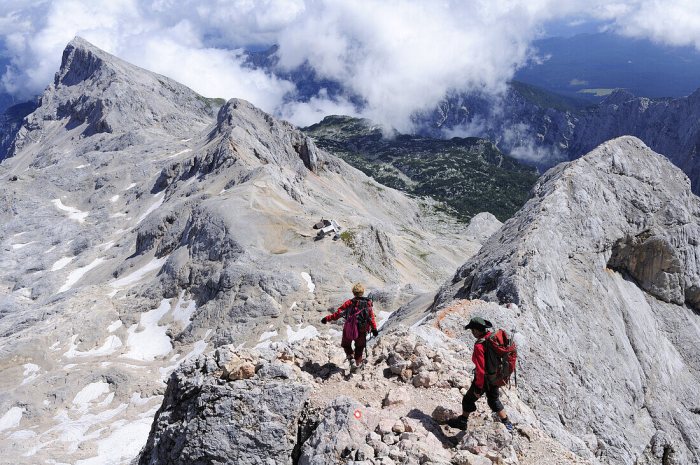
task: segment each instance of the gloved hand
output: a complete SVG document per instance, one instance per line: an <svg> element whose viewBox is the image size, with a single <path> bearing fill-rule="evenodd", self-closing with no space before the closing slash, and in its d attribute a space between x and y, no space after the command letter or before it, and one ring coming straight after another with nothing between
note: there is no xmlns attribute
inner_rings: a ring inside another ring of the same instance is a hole
<svg viewBox="0 0 700 465"><path fill-rule="evenodd" d="M378 330L376 329L372 329L372 335L375 337L379 336L378 335Z"/></svg>
<svg viewBox="0 0 700 465"><path fill-rule="evenodd" d="M323 317L321 321L321 323L326 324L327 322L327 317Z"/></svg>

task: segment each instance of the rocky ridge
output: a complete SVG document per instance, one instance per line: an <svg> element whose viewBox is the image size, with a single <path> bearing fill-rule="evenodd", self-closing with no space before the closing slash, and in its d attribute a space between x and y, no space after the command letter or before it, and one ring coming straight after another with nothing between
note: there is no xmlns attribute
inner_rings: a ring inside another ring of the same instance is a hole
<svg viewBox="0 0 700 465"><path fill-rule="evenodd" d="M525 336L521 345L522 399L529 405L551 435L579 455L605 463L636 464L658 463L669 464L700 463L700 452L696 438L700 437L700 419L697 415L700 354L695 343L700 334L697 294L699 275L700 201L691 191L687 176L634 137L624 137L605 143L583 158L548 171L541 179L527 205L488 240L478 254L459 269L452 282L436 298L435 309L450 305L455 299L474 298L517 304L521 311L509 324ZM491 311L484 316L502 323L503 314Z"/></svg>
<svg viewBox="0 0 700 465"><path fill-rule="evenodd" d="M376 343L370 344L369 361L358 373L350 374L336 339L324 336L305 343L274 343L265 348L241 350L227 345L182 367L171 376L163 405L157 415L147 444L140 456L138 464L164 464L207 463L328 465L341 463L369 465L422 464L487 465L493 463L516 464L580 464L589 463L564 449L545 434L527 406L518 399L518 391L513 387L504 391L510 415L518 424L515 434L510 434L500 422L494 421L484 405L472 416L469 431L464 433L442 425L455 414L469 381L471 349L457 338L465 337L462 320L471 312L497 305L474 301L460 303L438 314L426 315L422 309L412 311L423 316L421 324L409 328L397 319L388 323Z"/></svg>
<svg viewBox="0 0 700 465"><path fill-rule="evenodd" d="M77 38L67 46L61 68L41 98L39 107L25 118L7 158L0 163L0 371L0 444L19 464L53 460L83 464L129 462L144 444L155 412L163 400L164 380L178 366L221 344L265 345L278 341L306 340L319 334L320 314L343 301L353 281L363 281L375 296L381 318L411 297L435 288L460 261L479 249L480 226L463 238L464 226L435 211L429 201L416 200L378 184L336 158L316 148L311 140L287 123L280 122L242 100L231 100L214 116L217 104L174 82L124 62ZM310 227L322 217L339 219L348 240L314 240L316 231ZM499 222L483 218L492 231ZM365 250L382 250L378 257Z"/></svg>

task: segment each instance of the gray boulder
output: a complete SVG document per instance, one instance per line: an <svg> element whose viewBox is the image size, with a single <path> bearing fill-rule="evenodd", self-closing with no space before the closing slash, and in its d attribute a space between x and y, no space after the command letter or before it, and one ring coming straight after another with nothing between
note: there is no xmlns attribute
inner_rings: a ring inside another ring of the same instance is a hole
<svg viewBox="0 0 700 465"><path fill-rule="evenodd" d="M297 426L306 400L311 392L310 385L285 379L277 374L277 370L260 370L258 378L230 382L215 376L220 368L215 356L208 356L186 365L171 376L162 406L156 415L148 442L141 454L138 464L186 464L201 463L214 464L269 465L273 464L288 465L292 463L292 456L297 439ZM271 375L265 378L266 371Z"/></svg>
<svg viewBox="0 0 700 465"><path fill-rule="evenodd" d="M322 420L312 435L303 445L298 463L300 465L336 465L341 459L350 460L359 455L364 457L368 455L365 451L367 434L375 429L379 422L379 416L377 412L360 404L355 400L342 396L337 398L323 411L321 416Z"/></svg>

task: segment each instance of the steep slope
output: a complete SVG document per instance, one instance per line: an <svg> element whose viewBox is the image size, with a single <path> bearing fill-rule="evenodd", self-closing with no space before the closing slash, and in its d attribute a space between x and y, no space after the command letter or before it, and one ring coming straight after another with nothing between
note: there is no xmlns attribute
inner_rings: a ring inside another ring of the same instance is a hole
<svg viewBox="0 0 700 465"><path fill-rule="evenodd" d="M0 445L17 464L52 460L75 463L127 463L142 447L165 388L164 381L178 365L224 343L255 345L313 337L321 331L314 326L328 307L340 304L353 281L363 281L375 296L378 309L387 313L413 296L436 288L449 272L480 247L480 241L499 224L495 218L483 215L468 229L434 210L429 202L416 200L375 182L343 162L317 149L308 137L241 100L231 100L213 117L215 103L172 81L119 60L78 38L68 44L57 78L42 95L38 109L26 117L7 157L0 166ZM323 217L337 219L343 228L343 240L316 240L312 225Z"/></svg>
<svg viewBox="0 0 700 465"><path fill-rule="evenodd" d="M556 167L543 176L526 206L489 239L479 253L466 263L436 298L435 309L454 304L454 299L475 298L518 305L519 311L488 311L483 316L507 328L517 328L521 338L521 366L519 375L522 397L554 437L581 456L617 464L700 464L700 427L698 385L700 378L700 351L696 342L700 336L700 199L691 193L689 180L665 158L653 152L636 138L624 137L605 143L581 159Z"/></svg>
<svg viewBox="0 0 700 465"><path fill-rule="evenodd" d="M396 133L386 138L381 128L366 120L339 116L329 116L319 123L304 129L320 147L339 156L377 181L415 195L428 196L442 202L460 218L466 220L483 211L489 211L502 221L513 215L526 201L538 175L536 171L503 154L489 141L476 138L454 138L447 140L400 134Z"/></svg>

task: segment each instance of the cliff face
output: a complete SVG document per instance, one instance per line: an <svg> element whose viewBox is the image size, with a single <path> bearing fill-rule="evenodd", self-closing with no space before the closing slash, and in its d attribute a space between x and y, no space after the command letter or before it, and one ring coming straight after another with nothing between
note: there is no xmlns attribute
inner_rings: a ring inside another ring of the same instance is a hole
<svg viewBox="0 0 700 465"><path fill-rule="evenodd" d="M634 96L624 90L617 90L599 104L580 109L547 95L534 99L521 89L513 87L499 100L477 95L456 95L445 99L435 111L418 116L417 121L424 127L424 131L434 135L466 127L471 129L469 133L491 138L502 151L534 164L544 171L560 162L579 158L607 140L626 135L636 136L653 150L667 157L689 177L694 194L700 193L700 163L697 156L700 134L700 90L686 97L673 99L652 99Z"/></svg>
<svg viewBox="0 0 700 465"><path fill-rule="evenodd" d="M486 243L479 253L458 270L451 284L443 288L436 301L438 309L456 298L473 298L516 303L520 309L512 323L523 336L520 353L523 396L550 433L573 450L609 463L663 463L699 463L699 428L697 384L700 378L700 350L695 342L700 336L700 303L697 296L700 283L700 199L691 193L689 180L665 158L653 152L636 138L624 137L607 142L579 160L556 167L543 176L534 191L534 197ZM495 312L485 316L497 321L512 317Z"/></svg>

